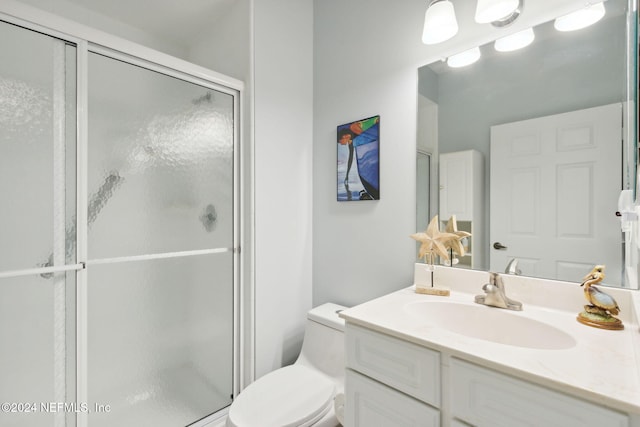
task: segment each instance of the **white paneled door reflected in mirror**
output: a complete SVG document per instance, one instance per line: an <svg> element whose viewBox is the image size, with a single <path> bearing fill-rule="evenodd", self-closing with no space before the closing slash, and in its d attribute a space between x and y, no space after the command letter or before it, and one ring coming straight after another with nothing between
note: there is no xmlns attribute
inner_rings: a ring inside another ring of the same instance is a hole
<svg viewBox="0 0 640 427"><path fill-rule="evenodd" d="M433 153L429 186L441 196L431 206L430 216L439 214L444 223L450 214L457 214L457 221L470 221L474 239L483 242L475 259L460 259L457 266L502 272L517 259L517 271L529 276L578 282L596 264L606 264L606 285L637 288L637 250L630 240L634 233L622 231L618 202L622 189L634 191L636 168L636 82L635 39L637 20L628 0L607 0L605 16L593 25L574 31L558 31L552 21L533 27L534 40L522 49L507 51L493 42L480 47L482 57L476 62L463 68L452 68L442 61L419 68L418 152ZM442 156L474 150L481 154L483 167L481 207L470 210L461 196L457 205L443 202L451 199L451 193L479 191L466 184L461 190L445 184L452 168L443 177Z"/></svg>

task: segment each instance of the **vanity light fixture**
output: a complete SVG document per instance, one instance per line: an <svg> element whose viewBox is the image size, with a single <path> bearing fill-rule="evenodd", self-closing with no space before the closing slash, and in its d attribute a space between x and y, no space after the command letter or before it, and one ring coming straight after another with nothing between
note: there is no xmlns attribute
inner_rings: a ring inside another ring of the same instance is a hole
<svg viewBox="0 0 640 427"><path fill-rule="evenodd" d="M572 31L581 29L591 25L599 21L605 14L605 9L603 1L598 3L591 4L586 7L558 18L554 22L555 29L559 31Z"/></svg>
<svg viewBox="0 0 640 427"><path fill-rule="evenodd" d="M495 50L501 52L508 52L520 49L525 47L532 43L535 38L534 32L532 28L529 28L524 30L496 40L494 44Z"/></svg>
<svg viewBox="0 0 640 427"><path fill-rule="evenodd" d="M479 47L476 47L451 56L447 59L447 66L454 68L458 68L466 66L476 62L480 58L481 54Z"/></svg>
<svg viewBox="0 0 640 427"><path fill-rule="evenodd" d="M424 44L436 44L448 40L458 33L458 26L453 5L451 1L447 0L431 0L425 13L424 30L423 28L422 40Z"/></svg>
<svg viewBox="0 0 640 427"><path fill-rule="evenodd" d="M487 23L491 23L495 21L500 21L512 15L520 6L520 0L477 0L477 3L475 17L475 21L482 24Z"/></svg>
<svg viewBox="0 0 640 427"><path fill-rule="evenodd" d="M451 0L430 0L426 11L425 16L422 38L423 43L428 45L440 43L450 39L458 33L458 25L453 4ZM522 12L524 0L477 0L475 19L477 23L491 23L494 27L499 28L506 27L515 21Z"/></svg>

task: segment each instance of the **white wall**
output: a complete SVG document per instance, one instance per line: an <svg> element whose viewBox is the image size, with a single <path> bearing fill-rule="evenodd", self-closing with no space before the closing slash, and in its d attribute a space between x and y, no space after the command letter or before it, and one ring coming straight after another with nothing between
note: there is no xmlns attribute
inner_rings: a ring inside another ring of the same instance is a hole
<svg viewBox="0 0 640 427"><path fill-rule="evenodd" d="M415 232L415 165L417 61L420 57L418 44L406 42L414 36L420 39L424 2L420 0L393 2L362 0L321 0L315 2L314 15L315 34L314 45L315 62L314 95L314 247L314 304L330 301L347 305L353 305L411 284L415 243L408 235ZM380 201L336 202L336 125L380 114Z"/></svg>
<svg viewBox="0 0 640 427"><path fill-rule="evenodd" d="M425 46L420 41L427 2L420 0L391 1L375 0L315 0L314 5L314 69L313 236L313 305L328 301L352 305L412 284L415 244L408 236L415 231L415 154L417 99L417 68L452 53L458 52L537 23L579 7L580 2L575 0L547 0L528 3L522 16L514 25L502 31L473 23L471 2L454 0L461 29L455 38L441 45ZM336 203L336 126L380 113L380 169L380 201Z"/></svg>
<svg viewBox="0 0 640 427"><path fill-rule="evenodd" d="M199 39L188 47L188 60L197 64L243 81L246 85L250 83L251 68L251 0L235 0L229 7L223 10L224 16L218 16L209 28L201 34Z"/></svg>
<svg viewBox="0 0 640 427"><path fill-rule="evenodd" d="M256 373L257 377L294 360L300 350L306 312L311 308L312 190L311 184L313 127L313 66L312 47L313 33L312 0L256 0L254 4L254 81L255 193L256 265Z"/></svg>

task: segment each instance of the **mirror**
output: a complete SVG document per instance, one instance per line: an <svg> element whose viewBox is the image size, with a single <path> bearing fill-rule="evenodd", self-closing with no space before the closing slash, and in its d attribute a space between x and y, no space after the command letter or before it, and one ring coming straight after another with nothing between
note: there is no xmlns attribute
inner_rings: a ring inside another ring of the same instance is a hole
<svg viewBox="0 0 640 427"><path fill-rule="evenodd" d="M509 264L513 273L551 279L578 281L596 264L606 264L606 285L637 288L636 266L629 242L632 232L622 232L618 203L621 190L635 188L635 68L635 17L628 13L628 0L607 0L605 17L590 27L570 32L556 31L553 21L534 27L535 39L530 45L512 52L497 52L492 43L481 46L481 59L463 68L450 68L443 60L419 68L417 152L417 230L424 230L431 217L439 213L442 231L451 214L457 215L458 228L473 233L465 244L469 253L454 260L457 267L505 272ZM629 190L628 198L635 200L634 190Z"/></svg>

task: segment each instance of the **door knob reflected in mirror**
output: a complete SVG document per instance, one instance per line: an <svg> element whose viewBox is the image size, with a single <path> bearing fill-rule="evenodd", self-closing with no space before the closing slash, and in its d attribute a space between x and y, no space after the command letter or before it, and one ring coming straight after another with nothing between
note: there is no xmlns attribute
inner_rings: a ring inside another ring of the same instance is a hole
<svg viewBox="0 0 640 427"><path fill-rule="evenodd" d="M507 249L507 247L503 245L499 242L496 242L493 244L493 248L497 250Z"/></svg>

